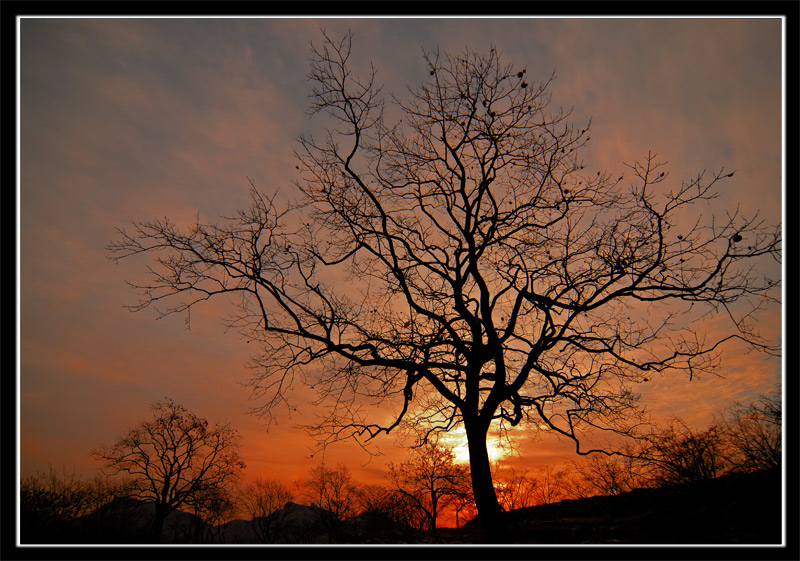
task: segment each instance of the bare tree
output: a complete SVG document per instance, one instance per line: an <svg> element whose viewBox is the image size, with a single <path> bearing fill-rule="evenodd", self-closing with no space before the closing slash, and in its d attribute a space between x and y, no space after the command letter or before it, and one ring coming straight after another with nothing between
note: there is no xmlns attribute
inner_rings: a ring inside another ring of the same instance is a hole
<svg viewBox="0 0 800 561"><path fill-rule="evenodd" d="M470 496L469 473L466 467L455 463L453 451L444 446L430 442L411 449L411 456L408 461L398 464L389 464L389 478L395 490L406 498L410 507L420 513L419 517L424 523L423 529L436 530L438 518L443 509L455 502L460 498Z"/></svg>
<svg viewBox="0 0 800 561"><path fill-rule="evenodd" d="M277 543L278 539L286 538L283 534L283 526L286 516L285 505L294 498L291 490L278 480L257 478L241 491L241 502L246 512L251 518L251 524L255 534L260 543Z"/></svg>
<svg viewBox="0 0 800 561"><path fill-rule="evenodd" d="M328 532L329 543L340 543L345 539L344 530L344 521L355 515L358 502L357 488L347 467L340 464L333 468L329 468L324 463L310 469L310 477L302 483L302 488L305 495L316 509L319 521Z"/></svg>
<svg viewBox="0 0 800 561"><path fill-rule="evenodd" d="M779 391L768 395L763 395L746 404L735 404L723 413L718 422L718 427L735 470L742 471L776 468L781 465L782 445L782 408Z"/></svg>
<svg viewBox="0 0 800 561"><path fill-rule="evenodd" d="M572 463L571 467L568 471L564 481L564 499L578 500L591 497L600 494L591 482L576 468L576 464Z"/></svg>
<svg viewBox="0 0 800 561"><path fill-rule="evenodd" d="M253 363L264 368L254 381L254 390L264 401L263 414L289 398L289 389L300 373L318 393L325 415L310 427L323 443L354 436L360 443L409 422L436 433L463 426L467 436L474 496L481 518L488 523L501 511L492 482L486 439L493 422L509 427L532 423L574 440L579 454L584 431L609 430L630 433L638 407L634 386L662 371L684 372L690 377L714 369L726 340L741 339L763 350L775 350L753 330L755 313L774 300L777 281L760 274L760 265L780 257L780 228L735 210L721 219L702 216L718 185L734 175L723 170L674 183L655 155L629 165L623 176L585 167L579 151L589 140L589 124L575 128L564 109L550 109L549 79L536 83L522 67L503 64L500 53L424 54L424 82L404 100L393 99L402 119L389 123L375 70L361 80L350 71L350 35L339 41L327 37L312 54L313 113L328 113L334 124L322 138L299 138L299 203L283 212L253 187L251 207L221 225L198 222L185 231L166 219L140 222L109 246L114 260L145 253L157 257L151 282L138 285L142 298L134 310L155 306L164 314L186 312L199 303L222 294L240 295L238 310L229 321L262 347ZM731 318L730 330L712 338L697 322L709 313Z"/></svg>
<svg viewBox="0 0 800 561"><path fill-rule="evenodd" d="M782 411L779 391L766 396L759 396L749 403L735 403L715 416L716 421L705 429L692 428L679 418L670 418L665 426L653 426L648 434L643 434L633 443L624 447L617 455L592 454L582 462L574 462L573 466L583 481L594 493L606 495L621 494L638 488L713 479L731 472L774 468L780 466L781 448L781 423Z"/></svg>
<svg viewBox="0 0 800 561"><path fill-rule="evenodd" d="M565 481L567 474L566 470L557 468L550 465L546 465L536 469L533 473L536 483L534 490L534 495L536 504L549 504L557 502L566 497Z"/></svg>
<svg viewBox="0 0 800 561"><path fill-rule="evenodd" d="M456 519L456 527L459 528L465 523L474 519L477 514L477 508L471 492L456 497L454 503L454 507Z"/></svg>
<svg viewBox="0 0 800 561"><path fill-rule="evenodd" d="M95 511L116 498L124 496L129 492L124 483L114 484L99 476L91 480L85 480L75 470L69 471L64 466L59 473L52 466L48 466L48 472L26 477L20 481L20 519L21 541L25 543L70 541L76 531L75 522L81 517Z"/></svg>
<svg viewBox="0 0 800 561"><path fill-rule="evenodd" d="M550 504L567 497L567 481L569 474L566 469L558 469L550 465L545 465L529 470L519 471L513 468L507 468L497 471L494 475L498 499L504 510L508 511L543 504Z"/></svg>
<svg viewBox="0 0 800 561"><path fill-rule="evenodd" d="M370 542L386 540L400 540L405 541L410 539L409 532L413 527L411 510L405 498L390 487L372 484L361 485L356 489L357 501L357 515L352 521L351 528L357 540Z"/></svg>
<svg viewBox="0 0 800 561"><path fill-rule="evenodd" d="M621 454L611 456L598 453L592 454L580 462L573 462L574 471L586 485L586 489L583 493L606 495L618 495L635 489L650 486L651 465L640 457L641 450L634 446L626 446ZM574 484L570 491L581 493Z"/></svg>
<svg viewBox="0 0 800 561"><path fill-rule="evenodd" d="M537 482L536 478L532 476L528 470L517 470L513 468L504 468L496 472L493 477L495 485L497 496L503 510L509 511L536 505L535 491L537 487Z"/></svg>
<svg viewBox="0 0 800 561"><path fill-rule="evenodd" d="M661 485L676 483L686 483L717 478L730 468L729 458L725 455L724 444L717 426L711 426L704 430L691 429L682 419L672 418L664 428L657 429L642 437L641 444L642 450L639 455L639 460L645 462L652 470L651 477L656 484Z"/></svg>
<svg viewBox="0 0 800 561"><path fill-rule="evenodd" d="M208 421L190 412L169 398L153 404L154 420L143 422L111 446L102 446L91 453L104 462L106 471L111 475L126 474L134 487L131 496L152 503L155 508L153 539L159 543L165 518L173 511L182 506L195 504L207 497L211 497L240 477L245 466L238 453L238 433L227 425L209 426Z"/></svg>
<svg viewBox="0 0 800 561"><path fill-rule="evenodd" d="M236 500L233 489L228 485L209 487L199 493L188 502L195 517L195 529L194 542L199 543L212 543L216 540L223 544L225 538L224 533L226 528L224 522L232 518L237 508Z"/></svg>

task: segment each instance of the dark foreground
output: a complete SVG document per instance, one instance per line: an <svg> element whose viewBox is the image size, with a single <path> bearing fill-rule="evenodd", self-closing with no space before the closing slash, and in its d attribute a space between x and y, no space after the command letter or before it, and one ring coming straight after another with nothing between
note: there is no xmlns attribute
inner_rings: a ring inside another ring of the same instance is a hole
<svg viewBox="0 0 800 561"><path fill-rule="evenodd" d="M780 544L782 537L782 492L780 471L775 470L726 476L713 480L653 489L642 489L611 497L594 497L526 508L504 513L496 531L486 532L479 520L473 520L459 529L442 528L435 532L404 530L372 520L353 519L344 523L350 530L342 533L340 543L371 544L636 544L719 544ZM23 543L122 544L151 544L148 504L135 502L101 508L60 531L42 531L21 520ZM170 544L209 543L246 545L258 543L250 521L237 520L218 526L201 527L192 515L178 511L167 517L161 543ZM275 543L292 544L326 544L332 541L326 531L318 526L312 507L288 503L284 508L289 538Z"/></svg>
<svg viewBox="0 0 800 561"><path fill-rule="evenodd" d="M470 522L461 529L441 530L434 536L420 536L420 541L431 543L587 544L781 544L782 506L781 473L777 470L747 474L737 474L691 484L652 489L642 489L612 497L594 497L526 508L504 513L502 526L504 535L488 536L481 530L478 520Z"/></svg>

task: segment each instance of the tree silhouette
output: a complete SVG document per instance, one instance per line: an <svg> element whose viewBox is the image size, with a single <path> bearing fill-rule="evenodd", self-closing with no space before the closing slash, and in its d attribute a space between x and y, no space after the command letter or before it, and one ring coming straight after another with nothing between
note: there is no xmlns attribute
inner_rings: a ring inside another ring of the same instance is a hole
<svg viewBox="0 0 800 561"><path fill-rule="evenodd" d="M283 528L286 515L284 507L293 497L292 492L283 484L277 480L257 478L240 492L240 500L246 512L251 518L251 525L255 535L260 543L276 543L280 539L285 539Z"/></svg>
<svg viewBox="0 0 800 561"><path fill-rule="evenodd" d="M578 494L580 498L597 494L602 495L619 495L637 488L642 488L650 485L650 464L642 460L640 456L641 450L628 445L621 455L608 456L598 453L592 454L581 462L573 462L573 473L579 480L573 482L571 490L574 494Z"/></svg>
<svg viewBox="0 0 800 561"><path fill-rule="evenodd" d="M718 429L725 442L726 450L735 470L742 471L776 468L780 466L782 453L782 406L779 391L771 394L759 396L751 402L746 404L736 403L723 413L718 423Z"/></svg>
<svg viewBox="0 0 800 561"><path fill-rule="evenodd" d="M723 450L724 443L716 426L712 426L704 430L694 430L679 418L672 418L664 428L658 429L642 438L642 451L639 458L654 469L652 476L657 484L686 483L716 478L727 470L730 464Z"/></svg>
<svg viewBox="0 0 800 561"><path fill-rule="evenodd" d="M779 391L766 395L760 395L746 403L737 402L715 415L715 422L704 429L691 428L684 420L675 417L669 418L664 426L653 425L648 433L640 435L636 441L629 443L611 457L596 452L581 462L573 462L574 473L580 477L581 490L574 487L573 492L587 497L591 494L616 495L640 488L689 483L717 478L735 472L748 472L776 468L780 465L781 451L781 404Z"/></svg>
<svg viewBox="0 0 800 561"><path fill-rule="evenodd" d="M165 518L173 511L186 504L202 510L201 501L211 500L217 503L220 498L226 496L225 487L237 480L245 466L238 453L238 433L227 425L209 426L208 421L190 412L169 398L153 404L154 420L143 422L111 446L103 446L93 450L92 454L104 462L106 472L112 475L125 473L133 486L132 497L150 502L154 505L153 539L159 543Z"/></svg>
<svg viewBox="0 0 800 561"><path fill-rule="evenodd" d="M416 448L412 448L410 460L402 463L389 465L389 477L395 490L405 498L409 508L419 513L419 518L423 521L422 528L435 531L437 527L437 520L442 510L459 499L470 495L469 477L468 468L455 463L453 452L447 447L430 442Z"/></svg>
<svg viewBox="0 0 800 561"><path fill-rule="evenodd" d="M89 481L82 479L75 470L69 471L63 466L60 473L48 465L48 472L22 478L20 485L20 531L21 543L72 542L83 528L76 527L76 522L82 517L119 498L127 496L129 492L126 482L111 482L99 476Z"/></svg>
<svg viewBox="0 0 800 561"><path fill-rule="evenodd" d="M198 493L189 503L195 516L194 523L194 543L212 543L216 540L224 544L226 526L222 523L228 519L232 518L236 511L236 504L234 492L228 485L206 487L204 491Z"/></svg>
<svg viewBox="0 0 800 561"><path fill-rule="evenodd" d="M349 469L341 463L332 469L323 463L310 469L310 477L301 484L301 488L306 496L316 508L318 520L327 531L329 543L341 543L344 539L344 522L355 514L358 503L358 494Z"/></svg>
<svg viewBox="0 0 800 561"><path fill-rule="evenodd" d="M423 427L431 434L463 426L467 437L474 496L480 516L488 523L501 511L494 489L485 439L492 425L542 427L575 441L578 453L585 431L609 430L629 434L638 406L633 386L663 371L684 372L690 377L715 368L723 342L738 338L765 350L773 349L754 332L753 314L770 301L777 282L758 275L759 258L780 259L780 229L737 211L713 220L698 215L715 196L714 187L734 174L721 171L674 184L655 155L629 165L625 178L586 168L578 152L589 141L589 128L570 125L568 111L550 109L549 78L539 84L523 70L502 63L500 54L424 55L423 83L392 108L403 115L395 124L387 119L375 70L361 80L350 70L351 36L339 41L327 37L312 55L313 113L327 113L334 124L322 139L299 138L299 202L283 211L252 185L252 206L222 224L197 222L185 231L166 219L140 222L109 246L113 260L144 253L155 255L152 280L139 285L141 300L132 310L154 306L163 314L186 312L199 303L225 293L241 297L230 321L261 347L253 362L263 368L252 384L265 412L289 399L289 390L300 374L318 393L323 417L309 428L323 443L355 436L361 443L408 422ZM708 312L733 319L728 332L707 333L699 323Z"/></svg>
<svg viewBox="0 0 800 561"><path fill-rule="evenodd" d="M534 496L537 504L549 504L557 502L566 496L566 480L567 472L563 469L558 469L550 465L546 465L540 467L534 471L534 477L536 481L536 486L534 490Z"/></svg>
<svg viewBox="0 0 800 561"><path fill-rule="evenodd" d="M412 538L410 532L413 527L414 517L406 499L390 487L380 485L362 484L357 489L359 509L360 515L355 519L356 525L354 525L357 535L361 540L394 539L402 541L408 541Z"/></svg>
<svg viewBox="0 0 800 561"><path fill-rule="evenodd" d="M532 506L537 503L535 493L537 485L536 478L529 474L528 470L520 471L510 467L499 470L494 474L493 478L495 485L497 496L503 510L508 511Z"/></svg>

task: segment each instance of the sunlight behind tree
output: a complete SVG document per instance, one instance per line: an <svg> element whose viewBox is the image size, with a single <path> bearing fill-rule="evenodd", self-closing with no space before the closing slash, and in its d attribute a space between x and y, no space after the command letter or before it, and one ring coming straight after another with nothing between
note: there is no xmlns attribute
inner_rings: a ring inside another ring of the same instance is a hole
<svg viewBox="0 0 800 561"><path fill-rule="evenodd" d="M300 136L297 154L299 201L288 209L277 209L273 198L252 187L252 205L224 223L197 222L184 232L167 219L138 223L109 247L115 259L146 253L156 258L150 281L139 285L142 300L133 309L156 307L164 314L181 313L220 295L235 296L237 305L229 322L259 347L252 362L262 369L252 382L265 412L289 401L293 385L306 382L317 394L318 419L308 427L322 444L353 437L362 443L407 424L431 438L463 426L467 439L474 499L483 522L494 525L501 511L493 485L487 439L491 428L540 427L573 441L579 454L585 435L600 432L633 436L640 421L637 385L668 371L691 378L715 371L725 343L737 340L761 351L776 353L779 345L758 336L758 313L777 303L779 281L761 274L759 266L781 260L780 227L762 222L757 211L733 209L723 217L704 216L705 207L734 173L723 169L677 182L653 152L628 165L623 176L585 167L580 152L589 140L590 123L574 125L567 110L552 107L548 88L554 76L538 81L521 65L506 65L499 52L427 53L420 67L421 85L394 103L403 119L388 123L375 69L363 78L351 73L351 35L337 41L323 34L322 46L313 48L311 63L312 113L328 115L332 126L320 137ZM707 332L709 318L726 320L725 331Z"/></svg>

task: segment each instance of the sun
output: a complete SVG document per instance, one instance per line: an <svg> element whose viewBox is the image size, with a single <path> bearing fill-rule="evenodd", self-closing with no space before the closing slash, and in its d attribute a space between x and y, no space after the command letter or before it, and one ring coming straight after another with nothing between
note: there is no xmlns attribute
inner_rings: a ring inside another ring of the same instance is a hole
<svg viewBox="0 0 800 561"><path fill-rule="evenodd" d="M466 433L463 427L460 427L441 437L442 443L450 448L454 454L456 463L461 463L468 464L470 459L469 454ZM487 438L487 450L490 462L497 462L509 454L508 447L503 445L498 438Z"/></svg>

